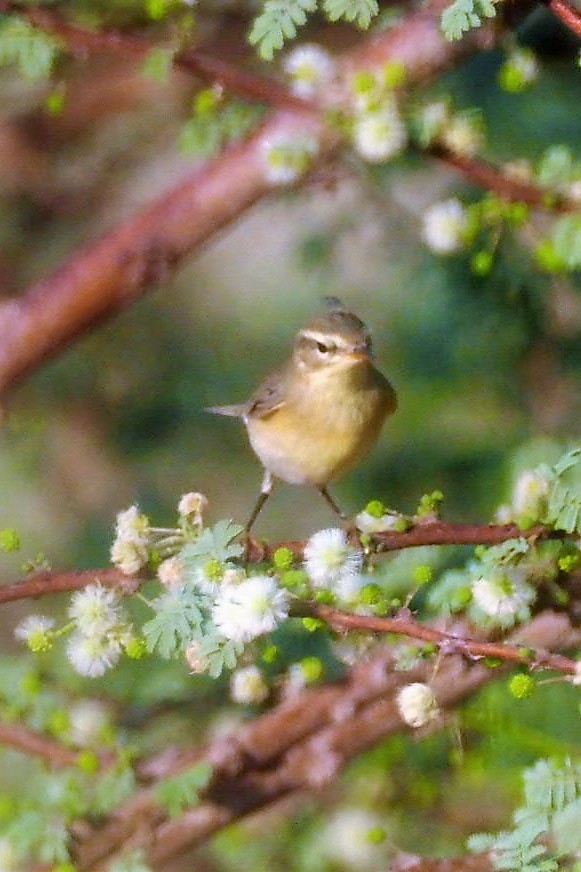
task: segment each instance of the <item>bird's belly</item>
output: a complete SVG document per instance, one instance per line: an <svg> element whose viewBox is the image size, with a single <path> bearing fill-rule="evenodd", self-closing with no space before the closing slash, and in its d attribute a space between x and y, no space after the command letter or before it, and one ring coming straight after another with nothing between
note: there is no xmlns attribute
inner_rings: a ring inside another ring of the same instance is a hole
<svg viewBox="0 0 581 872"><path fill-rule="evenodd" d="M248 420L247 425L251 446L267 470L284 481L294 484L324 485L351 468L367 453L377 439L384 420L390 408L384 398L378 394L377 401L370 403L368 398L364 406L355 403L340 406L322 403L313 408L304 409L281 407L268 417Z"/></svg>

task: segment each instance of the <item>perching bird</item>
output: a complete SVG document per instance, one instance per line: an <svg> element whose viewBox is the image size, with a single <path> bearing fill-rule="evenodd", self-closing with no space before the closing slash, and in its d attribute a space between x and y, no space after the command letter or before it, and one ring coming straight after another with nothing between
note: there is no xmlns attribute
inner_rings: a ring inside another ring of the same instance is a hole
<svg viewBox="0 0 581 872"><path fill-rule="evenodd" d="M275 477L292 484L306 484L316 487L339 516L345 518L327 491L327 484L349 470L369 451L377 439L384 421L397 408L396 394L390 383L374 366L370 333L364 323L354 314L346 310L336 297L325 298L328 310L316 317L298 332L290 360L280 369L270 374L245 404L213 407L206 410L218 414L243 418L252 447L265 469L260 495L246 526L247 535L271 491Z"/></svg>

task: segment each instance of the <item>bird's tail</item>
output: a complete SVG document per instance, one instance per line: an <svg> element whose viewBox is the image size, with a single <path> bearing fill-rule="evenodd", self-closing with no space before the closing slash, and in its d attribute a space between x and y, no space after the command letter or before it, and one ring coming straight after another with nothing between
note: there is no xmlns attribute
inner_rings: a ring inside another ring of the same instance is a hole
<svg viewBox="0 0 581 872"><path fill-rule="evenodd" d="M219 406L209 407L205 407L204 411L215 414L234 417L242 417L245 410L245 405L240 404L236 405Z"/></svg>

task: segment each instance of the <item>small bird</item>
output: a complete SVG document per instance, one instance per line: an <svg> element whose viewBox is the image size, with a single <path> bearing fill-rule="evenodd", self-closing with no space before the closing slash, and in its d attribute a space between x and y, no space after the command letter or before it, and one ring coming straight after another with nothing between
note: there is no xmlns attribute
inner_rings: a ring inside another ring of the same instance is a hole
<svg viewBox="0 0 581 872"><path fill-rule="evenodd" d="M374 366L370 333L364 323L335 297L326 297L327 309L299 331L295 339L291 358L283 367L268 376L245 404L209 407L208 412L241 418L246 427L251 446L265 469L260 494L245 529L247 536L273 488L274 478L293 484L311 485L317 488L337 515L344 521L345 517L327 490L328 483L354 467L368 452L376 441L386 417L397 409L396 393L390 383Z"/></svg>

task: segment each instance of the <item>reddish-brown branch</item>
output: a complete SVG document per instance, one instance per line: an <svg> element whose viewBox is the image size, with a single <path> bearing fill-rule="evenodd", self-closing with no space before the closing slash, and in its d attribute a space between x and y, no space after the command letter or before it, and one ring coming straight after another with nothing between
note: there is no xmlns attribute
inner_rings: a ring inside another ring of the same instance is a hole
<svg viewBox="0 0 581 872"><path fill-rule="evenodd" d="M287 797L294 797L330 782L350 759L390 735L404 729L394 698L402 684L429 679L442 710L450 710L500 673L479 663L468 663L460 656L446 657L433 677L433 663L426 662L409 672L395 671L392 652L386 647L374 659L355 665L344 683L308 689L286 700L272 710L250 722L226 738L216 741L204 750L187 749L171 753L169 749L141 764L140 774L156 779L171 776L204 759L213 765L213 781L199 805L170 820L156 802L154 789L144 788L101 827L85 834L77 844L75 860L83 872L99 868L126 845L145 846L150 862L162 869L169 859L209 838L213 833L236 820ZM547 612L535 617L506 642L541 649L557 649L578 643L579 633L573 630L566 616Z"/></svg>
<svg viewBox="0 0 581 872"><path fill-rule="evenodd" d="M82 56L86 53L106 52L141 61L157 46L145 37L112 30L91 30L68 21L54 8L45 7L23 6L17 2L7 2L0 0L0 11L17 13L27 19L31 24L60 39L72 53ZM271 79L246 70L196 49L183 49L174 53L171 60L174 67L223 86L235 95L278 108L302 111L316 108L307 101L299 97L282 85Z"/></svg>
<svg viewBox="0 0 581 872"><path fill-rule="evenodd" d="M306 137L318 143L320 162L332 156L342 142L338 132L325 123L323 114L296 104L292 108L274 112L255 134L182 180L178 186L93 244L76 253L60 270L31 288L23 297L0 303L0 394L8 389L46 358L70 344L75 337L128 305L152 287L166 280L184 259L273 189L265 177L264 145L279 135L301 139ZM375 68L390 60L401 61L406 67L410 82L427 80L490 38L491 30L483 27L460 42L447 43L439 29L439 10L429 8L410 13L400 25L375 35L367 46L339 60L346 81L353 68ZM125 51L120 34L90 35L86 32L84 50L91 50L91 40L99 41L98 50L104 50L103 38L111 50ZM17 4L0 0L0 9L15 11ZM39 27L48 10L36 10L35 15ZM141 44L131 49L141 56L145 50ZM64 23L59 25L60 36L65 37ZM74 39L81 39L76 29Z"/></svg>
<svg viewBox="0 0 581 872"><path fill-rule="evenodd" d="M430 523L418 524L404 532L390 532L374 534L371 538L379 554L407 548L431 545L493 545L524 535L532 541L557 535L553 530L539 526L532 528L525 533L516 525L482 525L435 521ZM116 586L131 593L140 582L137 577L128 577L115 568L107 568L72 571L46 571L36 572L24 580L0 585L0 604L7 602L80 589L97 580L106 585ZM271 559L275 551L282 547L289 548L299 560L303 556L304 542L293 540L268 545L253 539L249 544L247 558L250 563L257 563Z"/></svg>
<svg viewBox="0 0 581 872"><path fill-rule="evenodd" d="M581 39L581 12L573 5L565 0L546 0L545 5L573 32Z"/></svg>
<svg viewBox="0 0 581 872"><path fill-rule="evenodd" d="M0 585L0 604L23 599L36 598L47 595L78 590L94 582L98 581L107 586L114 586L129 592L135 589L137 582L125 575L115 568L108 567L104 569L83 570L59 572L47 571L36 572L21 581Z"/></svg>
<svg viewBox="0 0 581 872"><path fill-rule="evenodd" d="M555 212L577 211L581 207L578 201L571 200L562 195L558 195L535 184L509 177L500 169L478 158L459 155L441 147L434 147L430 151L449 166L463 174L466 178L480 187L495 193L505 200L521 202L532 207L549 209Z"/></svg>
<svg viewBox="0 0 581 872"><path fill-rule="evenodd" d="M322 620L334 629L346 631L350 630L369 631L377 633L399 634L406 637L434 644L445 654L461 654L469 659L492 658L506 662L550 669L568 674L576 674L577 661L567 657L541 650L528 651L519 646L473 639L442 631L414 620L408 610L403 610L394 617L378 617L361 615L344 612L323 604L312 604L305 609L310 614Z"/></svg>
<svg viewBox="0 0 581 872"><path fill-rule="evenodd" d="M524 532L515 524L500 525L496 524L472 524L437 521L416 524L409 529L401 532L393 531L373 534L371 539L377 553L381 553L421 546L438 545L495 545L513 538L524 537L532 541L557 535L553 530L538 525ZM272 544L265 544L253 539L248 545L248 557L252 563L271 558L278 547L284 546L290 548L297 557L302 557L304 543L296 541Z"/></svg>
<svg viewBox="0 0 581 872"><path fill-rule="evenodd" d="M65 746L41 733L29 729L18 723L8 723L0 722L0 744L8 745L25 753L43 758L48 764L55 767L72 766L78 762L79 752Z"/></svg>

